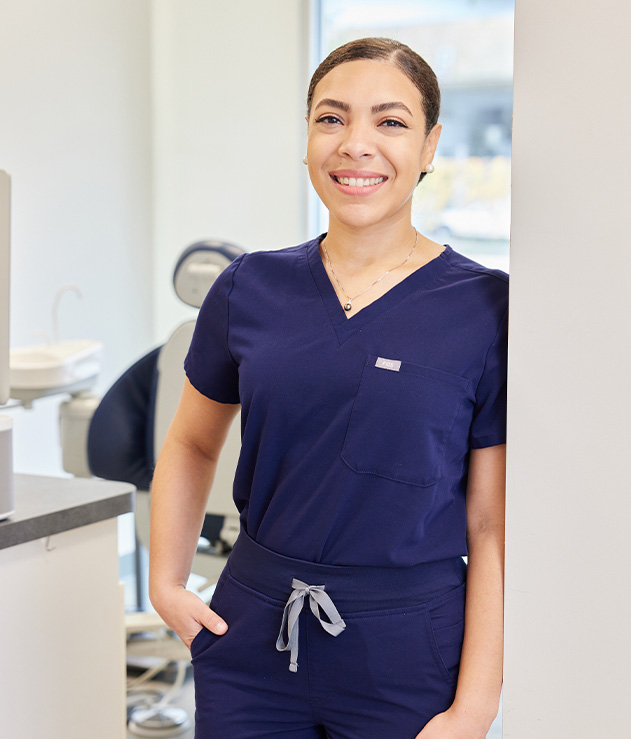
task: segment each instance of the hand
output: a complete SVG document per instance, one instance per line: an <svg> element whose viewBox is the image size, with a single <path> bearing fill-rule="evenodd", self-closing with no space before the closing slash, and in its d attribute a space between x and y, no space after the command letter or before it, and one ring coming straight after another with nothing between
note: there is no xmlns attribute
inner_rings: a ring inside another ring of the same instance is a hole
<svg viewBox="0 0 631 739"><path fill-rule="evenodd" d="M416 739L486 739L488 728L484 728L477 726L465 715L457 713L451 708L445 712L437 715L427 723L420 733L417 735Z"/></svg>
<svg viewBox="0 0 631 739"><path fill-rule="evenodd" d="M193 640L203 627L218 635L223 635L229 627L203 600L193 593L181 587L177 586L169 589L152 598L152 602L156 610L168 626L174 630L188 649Z"/></svg>

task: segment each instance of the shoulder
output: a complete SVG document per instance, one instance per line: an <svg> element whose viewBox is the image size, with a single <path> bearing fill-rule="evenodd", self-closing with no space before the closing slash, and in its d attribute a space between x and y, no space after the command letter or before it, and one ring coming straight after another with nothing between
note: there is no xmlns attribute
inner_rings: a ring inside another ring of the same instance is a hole
<svg viewBox="0 0 631 739"><path fill-rule="evenodd" d="M278 286L281 282L292 278L301 273L307 263L309 248L317 248L318 238L298 245L280 248L276 250L262 250L249 252L242 255L232 264L233 278L235 288L244 287L250 289L255 286Z"/></svg>
<svg viewBox="0 0 631 739"><path fill-rule="evenodd" d="M509 285L509 276L501 270L487 267L458 252L447 246L441 256L449 266L445 272L445 280L450 284L461 289L465 292L496 304L497 309L503 312L507 308Z"/></svg>
<svg viewBox="0 0 631 739"><path fill-rule="evenodd" d="M444 267L439 276L432 286L440 296L440 304L445 312L462 325L475 326L475 330L486 337L495 335L499 329L507 324L508 314L509 280L508 275L503 271L487 267L455 251L448 245L440 256L444 263Z"/></svg>
<svg viewBox="0 0 631 739"><path fill-rule="evenodd" d="M487 267L454 250L448 245L441 256L448 262L454 273L460 273L465 280L468 274L496 284L499 287L504 285L503 289L507 291L508 287L509 278L507 274L501 270Z"/></svg>
<svg viewBox="0 0 631 739"><path fill-rule="evenodd" d="M317 249L318 238L308 242L275 250L263 250L248 252L240 255L222 273L215 284L221 283L219 288L227 295L231 306L245 310L264 311L264 307L279 300L286 302L300 296L307 294L312 287L310 283L311 273L309 266L309 254L311 249Z"/></svg>
<svg viewBox="0 0 631 739"><path fill-rule="evenodd" d="M246 253L243 257L243 262L252 268L259 267L272 267L292 264L295 262L304 260L310 247L315 247L321 237L297 245L268 250L259 250Z"/></svg>

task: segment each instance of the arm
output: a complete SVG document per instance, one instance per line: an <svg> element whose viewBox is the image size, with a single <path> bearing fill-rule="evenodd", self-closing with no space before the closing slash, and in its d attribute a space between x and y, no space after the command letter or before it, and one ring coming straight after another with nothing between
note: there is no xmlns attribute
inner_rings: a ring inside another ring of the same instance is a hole
<svg viewBox="0 0 631 739"><path fill-rule="evenodd" d="M502 681L503 631L503 578L504 550L505 472L505 445L471 450L467 496L467 534L469 551L465 621L465 632L456 697L450 709L432 719L420 733L416 739L484 739L497 712Z"/></svg>
<svg viewBox="0 0 631 739"><path fill-rule="evenodd" d="M186 380L179 406L166 438L157 462L151 493L151 522L149 584L150 598L157 611L188 647L203 625L217 634L225 633L227 625L194 594L185 590L204 517L207 500L220 452L232 421L240 406L212 401L200 393Z"/></svg>

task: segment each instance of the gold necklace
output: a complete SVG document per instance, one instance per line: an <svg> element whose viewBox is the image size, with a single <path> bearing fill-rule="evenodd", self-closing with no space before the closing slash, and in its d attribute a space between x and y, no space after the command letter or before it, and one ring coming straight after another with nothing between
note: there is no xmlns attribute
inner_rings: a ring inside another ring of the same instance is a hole
<svg viewBox="0 0 631 739"><path fill-rule="evenodd" d="M332 266L326 246L325 240L321 241L329 268L336 282L347 301L343 306L344 310L348 312L352 309L352 301L355 300L370 290L380 281L393 271L397 270L406 264L411 257L416 247L418 239L418 232L415 228L415 240L411 250L405 259L401 263L394 267L389 269L370 285L358 294L353 297L350 297L341 284Z"/></svg>

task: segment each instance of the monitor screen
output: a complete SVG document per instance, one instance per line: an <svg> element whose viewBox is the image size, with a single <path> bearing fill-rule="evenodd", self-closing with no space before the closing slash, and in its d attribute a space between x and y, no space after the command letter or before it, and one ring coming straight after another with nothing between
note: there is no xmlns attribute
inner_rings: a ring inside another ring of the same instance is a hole
<svg viewBox="0 0 631 739"><path fill-rule="evenodd" d="M10 176L4 171L0 169L0 405L8 402L10 389L9 384L9 342L10 320Z"/></svg>

